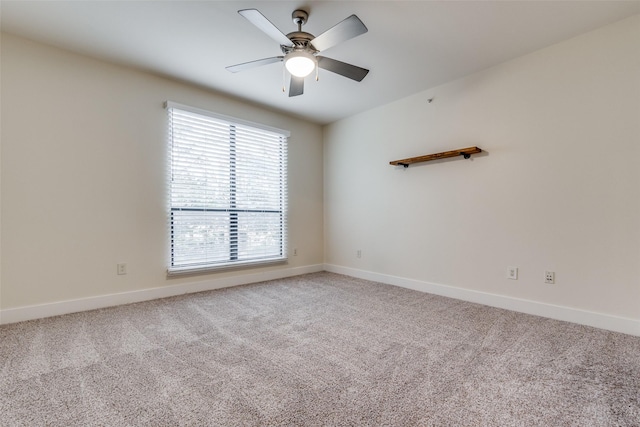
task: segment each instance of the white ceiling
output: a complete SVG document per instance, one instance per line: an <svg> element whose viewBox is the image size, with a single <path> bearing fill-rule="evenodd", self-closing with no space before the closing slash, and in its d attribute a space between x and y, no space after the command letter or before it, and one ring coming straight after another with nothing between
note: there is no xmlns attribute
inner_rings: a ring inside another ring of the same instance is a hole
<svg viewBox="0 0 640 427"><path fill-rule="evenodd" d="M48 44L185 81L323 124L369 109L478 71L640 12L640 1L228 1L13 1L1 0L1 30ZM323 52L325 56L370 69L369 75L359 83L320 69L320 82L307 76L304 95L292 98L282 93L282 65L277 63L234 74L225 71L225 66L282 54L278 44L248 22L236 10L256 7L285 34L297 29L291 19L292 10L301 8L310 12L309 22L302 29L317 36L354 12L365 24L370 32Z"/></svg>

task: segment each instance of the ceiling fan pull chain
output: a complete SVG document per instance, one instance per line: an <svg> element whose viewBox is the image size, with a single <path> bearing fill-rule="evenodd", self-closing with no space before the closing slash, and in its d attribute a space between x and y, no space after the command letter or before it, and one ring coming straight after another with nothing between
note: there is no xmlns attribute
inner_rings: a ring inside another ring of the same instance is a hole
<svg viewBox="0 0 640 427"><path fill-rule="evenodd" d="M316 62L315 67L316 73L315 80L318 81L319 81L319 69L317 61Z"/></svg>

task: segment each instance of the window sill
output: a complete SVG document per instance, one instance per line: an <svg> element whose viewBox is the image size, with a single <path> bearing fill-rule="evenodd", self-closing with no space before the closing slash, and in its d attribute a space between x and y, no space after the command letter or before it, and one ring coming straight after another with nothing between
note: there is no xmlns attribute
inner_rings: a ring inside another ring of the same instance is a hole
<svg viewBox="0 0 640 427"><path fill-rule="evenodd" d="M231 264L225 264L217 266L212 266L197 268L167 269L167 277L171 278L194 275L198 275L245 269L263 267L282 264L286 264L288 261L288 257L268 260L240 262Z"/></svg>

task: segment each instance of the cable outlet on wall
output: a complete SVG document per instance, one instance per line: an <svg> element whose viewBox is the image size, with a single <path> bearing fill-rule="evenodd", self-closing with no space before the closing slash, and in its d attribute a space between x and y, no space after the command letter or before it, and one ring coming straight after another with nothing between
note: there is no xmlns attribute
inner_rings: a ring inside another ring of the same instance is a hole
<svg viewBox="0 0 640 427"><path fill-rule="evenodd" d="M127 273L127 264L125 263L118 263L117 266L117 274L120 275L126 275Z"/></svg>
<svg viewBox="0 0 640 427"><path fill-rule="evenodd" d="M513 280L517 280L518 278L518 267L509 266L508 268L507 266L507 272L506 277L509 279Z"/></svg>
<svg viewBox="0 0 640 427"><path fill-rule="evenodd" d="M362 252L359 248L356 253L357 258L361 258L362 256Z"/></svg>
<svg viewBox="0 0 640 427"><path fill-rule="evenodd" d="M544 274L544 282L548 284L554 284L555 282L555 273L550 271L545 271Z"/></svg>

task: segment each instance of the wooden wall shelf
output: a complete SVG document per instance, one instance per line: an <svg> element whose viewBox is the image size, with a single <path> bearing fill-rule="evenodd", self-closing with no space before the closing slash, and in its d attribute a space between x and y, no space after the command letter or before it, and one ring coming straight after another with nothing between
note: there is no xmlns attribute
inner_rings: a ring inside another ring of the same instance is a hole
<svg viewBox="0 0 640 427"><path fill-rule="evenodd" d="M466 159L470 158L471 154L479 153L483 150L477 147L470 147L461 149L438 153L421 156L398 160L392 161L389 163L392 165L400 165L406 168L411 164L416 163L429 161L453 157L462 156Z"/></svg>

